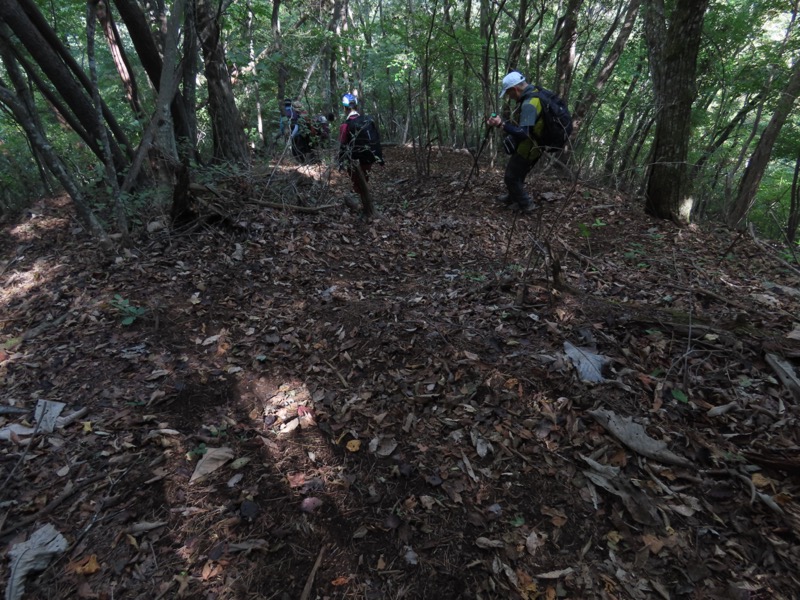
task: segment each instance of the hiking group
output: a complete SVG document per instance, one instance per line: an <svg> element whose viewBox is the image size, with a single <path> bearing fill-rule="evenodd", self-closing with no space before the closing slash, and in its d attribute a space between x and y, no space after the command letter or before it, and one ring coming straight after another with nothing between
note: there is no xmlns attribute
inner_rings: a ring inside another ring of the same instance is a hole
<svg viewBox="0 0 800 600"><path fill-rule="evenodd" d="M318 151L326 146L330 139L330 128L329 121L334 118L332 114L327 116L320 114L310 118L300 103L287 98L284 102L284 114L280 120L281 134L286 135L287 128L291 146L292 154L299 163L318 162Z"/></svg>
<svg viewBox="0 0 800 600"><path fill-rule="evenodd" d="M519 71L511 71L503 78L500 99L507 98L516 102L519 113L516 122L493 114L485 123L490 128L501 128L505 134L502 147L509 156L504 175L506 193L498 199L502 204L522 213L529 212L537 207L525 189L525 180L544 152L559 152L567 145L572 129L572 118L563 100L553 92L528 82ZM359 100L354 94L345 93L341 102L346 115L338 133L338 163L340 170L345 170L351 179L353 191L363 199L368 195L367 182L373 164L385 165L378 128L373 118L359 113ZM333 114L308 119L300 104L287 99L284 108L291 130L292 152L299 162L313 162L316 158L316 150L324 146L330 138L329 122L335 118ZM483 147L475 157L476 165Z"/></svg>

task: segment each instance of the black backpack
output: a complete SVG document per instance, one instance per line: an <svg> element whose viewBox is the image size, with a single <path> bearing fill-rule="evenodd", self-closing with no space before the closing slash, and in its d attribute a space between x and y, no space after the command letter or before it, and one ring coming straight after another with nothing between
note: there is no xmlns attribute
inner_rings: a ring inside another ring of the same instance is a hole
<svg viewBox="0 0 800 600"><path fill-rule="evenodd" d="M362 162L371 164L377 162L383 162L382 150L378 130L372 118L368 116L360 115L356 118L347 120L349 146L351 158Z"/></svg>
<svg viewBox="0 0 800 600"><path fill-rule="evenodd" d="M539 145L544 146L550 151L561 151L568 141L573 129L572 117L563 99L553 92L538 86L534 86L536 91L532 97L538 97L542 104L542 117L544 121L544 130L541 137L538 141Z"/></svg>

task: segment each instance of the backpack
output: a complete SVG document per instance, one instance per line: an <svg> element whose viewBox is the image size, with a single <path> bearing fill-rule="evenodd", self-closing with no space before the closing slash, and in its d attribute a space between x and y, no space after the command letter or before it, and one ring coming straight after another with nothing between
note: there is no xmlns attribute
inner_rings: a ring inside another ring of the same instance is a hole
<svg viewBox="0 0 800 600"><path fill-rule="evenodd" d="M567 143L573 129L572 117L565 102L558 95L551 91L534 85L536 92L531 96L539 98L542 104L542 118L544 122L544 130L538 142L540 146L545 146L550 151L561 151Z"/></svg>
<svg viewBox="0 0 800 600"><path fill-rule="evenodd" d="M314 127L317 131L317 134L322 141L330 139L330 129L329 125L328 120L324 115L316 115L313 121Z"/></svg>
<svg viewBox="0 0 800 600"><path fill-rule="evenodd" d="M356 119L347 119L349 155L351 159L355 159L361 162L371 164L377 162L383 162L382 151L378 130L372 118L367 116L359 115Z"/></svg>

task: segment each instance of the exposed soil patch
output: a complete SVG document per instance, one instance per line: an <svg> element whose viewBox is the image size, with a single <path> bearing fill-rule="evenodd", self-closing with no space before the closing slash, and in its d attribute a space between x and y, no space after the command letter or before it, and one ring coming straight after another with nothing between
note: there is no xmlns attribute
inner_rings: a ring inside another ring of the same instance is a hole
<svg viewBox="0 0 800 600"><path fill-rule="evenodd" d="M135 248L106 253L84 238L64 201L46 201L22 221L0 231L3 404L27 411L0 417L0 430L20 427L0 442L4 489L0 535L7 551L46 523L54 525L69 545L41 574L28 576L26 598L287 598L797 598L800 524L797 398L790 383L800 364L800 278L774 254L726 230L683 229L646 217L639 202L612 191L534 173L530 181L542 209L520 218L494 204L503 175L485 167L462 196L471 161L466 155L442 151L421 184L410 149L392 148L371 183L381 216L367 224L340 204L314 212L348 191L342 176L314 166L291 170L303 185L257 179L218 182L216 202L231 214L230 220L177 233L160 230L140 238ZM50 433L32 432L37 400L62 401L64 416L85 408L73 422ZM663 455L657 456L616 432L607 419L630 419ZM267 207L263 202L299 205L305 212Z"/></svg>

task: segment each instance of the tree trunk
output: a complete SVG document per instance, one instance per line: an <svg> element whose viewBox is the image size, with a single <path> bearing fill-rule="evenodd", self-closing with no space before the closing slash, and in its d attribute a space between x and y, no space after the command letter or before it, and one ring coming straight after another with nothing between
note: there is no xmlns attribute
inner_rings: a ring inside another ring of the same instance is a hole
<svg viewBox="0 0 800 600"><path fill-rule="evenodd" d="M592 106L610 78L629 38L637 17L641 0L630 0L622 26L602 67L593 82L575 104L572 114L573 118L573 140L577 137L582 122L590 106Z"/></svg>
<svg viewBox="0 0 800 600"><path fill-rule="evenodd" d="M610 140L608 152L605 158L604 165L604 172L610 178L615 174L614 165L616 159L615 155L617 151L621 131L626 119L627 108L633 98L634 92L638 84L643 64L643 60L639 60L636 65L635 71L630 83L627 88L620 107L615 129Z"/></svg>
<svg viewBox="0 0 800 600"><path fill-rule="evenodd" d="M751 157L740 182L734 203L729 212L727 220L730 227L741 228L745 218L752 207L761 180L768 164L772 149L800 91L800 59L794 62L791 76L787 85L780 96L773 115L762 134Z"/></svg>
<svg viewBox="0 0 800 600"><path fill-rule="evenodd" d="M91 87L84 73L82 82L73 78L73 72L66 65L63 59L63 54L68 54L61 44L54 48L49 41L53 39L52 30L48 30L50 34L45 37L39 28L44 21L39 14L35 24L18 2L2 1L0 5L0 20L4 21L26 48L35 62L57 90L76 119L87 132L91 140L98 140L101 136L100 126L94 116L94 108L91 99L86 92ZM111 147L115 166L119 172L127 167L127 157L116 142L112 142ZM95 143L88 145L99 159L103 159L102 149ZM104 110L107 119L109 114Z"/></svg>
<svg viewBox="0 0 800 600"><path fill-rule="evenodd" d="M522 50L527 41L525 37L526 26L528 18L528 0L520 0L516 18L509 43L506 63L507 71L517 70Z"/></svg>
<svg viewBox="0 0 800 600"><path fill-rule="evenodd" d="M97 19L96 4L94 0L88 0L86 12L86 36L87 46L86 51L90 77L92 97L95 108L95 113L98 124L98 128L101 133L100 143L103 150L103 161L105 173L105 183L111 191L111 199L124 246L130 246L130 236L126 214L121 198L117 172L114 167L110 146L109 137L103 124L103 111L97 81L97 72L95 56L95 37Z"/></svg>
<svg viewBox="0 0 800 600"><path fill-rule="evenodd" d="M212 127L213 156L215 161L247 165L249 161L249 152L239 112L235 102L230 77L225 59L224 49L220 35L220 24L221 14L218 14L210 0L197 0L195 6L197 31L203 53L204 68L207 84L209 102L208 106Z"/></svg>
<svg viewBox="0 0 800 600"><path fill-rule="evenodd" d="M136 0L114 0L114 4L120 14L121 19L125 24L134 47L141 63L153 87L158 91L160 87L162 66L161 52L157 44L145 15ZM194 156L196 144L190 117L191 109L186 108L188 103L179 92L173 99L171 106L171 111L175 130L174 134L177 139L179 148L188 150ZM190 62L194 59L192 54L187 53L186 58ZM187 38L192 34L188 27L185 33Z"/></svg>
<svg viewBox="0 0 800 600"><path fill-rule="evenodd" d="M4 29L0 38L0 54L7 73L15 88L16 94L0 84L0 102L10 110L16 121L24 130L31 144L42 158L50 171L58 180L70 196L76 209L77 217L93 235L102 239L106 237L104 229L90 208L80 188L76 183L46 137L36 118L36 114L31 111L33 101L25 81L17 66L7 42L8 32L4 24L0 23L0 29Z"/></svg>
<svg viewBox="0 0 800 600"><path fill-rule="evenodd" d="M744 105L722 130L714 134L713 139L708 143L701 156L693 167L693 176L698 176L707 161L729 138L736 128L741 126L747 116L750 112L764 101L766 94L763 90L746 101Z"/></svg>
<svg viewBox="0 0 800 600"><path fill-rule="evenodd" d="M577 14L584 0L569 0L563 20L560 36L560 44L557 56L556 67L556 83L554 87L555 91L568 104L574 73L576 44L578 35L577 30Z"/></svg>
<svg viewBox="0 0 800 600"><path fill-rule="evenodd" d="M691 214L690 184L687 161L691 124L691 108L696 96L695 75L703 22L709 0L677 0L668 18L665 13L664 0L647 0L645 14L645 36L647 41L656 105L656 129L653 141L653 159L646 187L646 212L655 218L669 219L680 225L689 223Z"/></svg>
<svg viewBox="0 0 800 600"><path fill-rule="evenodd" d="M135 75L129 61L109 6L103 2L97 2L97 17L101 25L113 60L123 85L129 103L137 118L144 118L144 113L140 101Z"/></svg>
<svg viewBox="0 0 800 600"><path fill-rule="evenodd" d="M790 206L787 224L787 239L790 244L794 244L797 239L798 227L800 224L800 154L795 163L794 172L790 195Z"/></svg>

